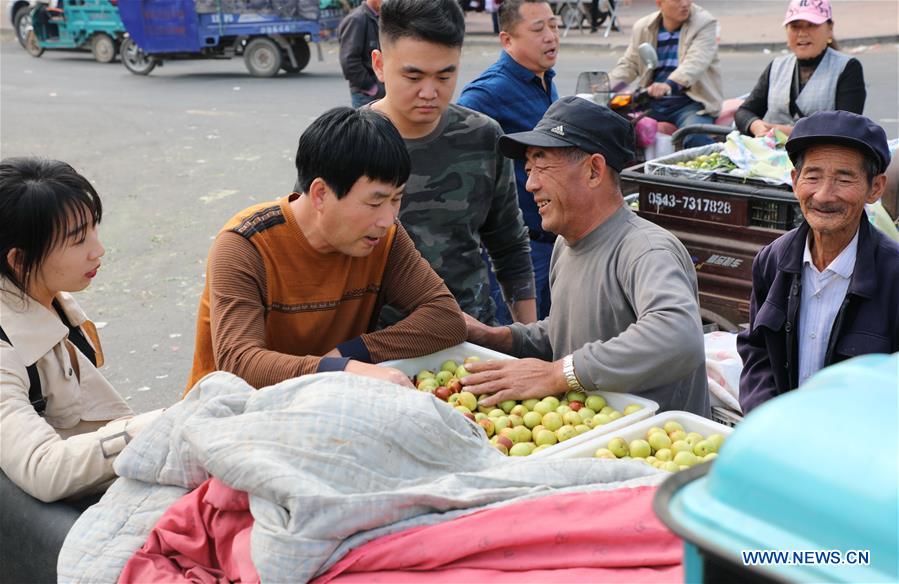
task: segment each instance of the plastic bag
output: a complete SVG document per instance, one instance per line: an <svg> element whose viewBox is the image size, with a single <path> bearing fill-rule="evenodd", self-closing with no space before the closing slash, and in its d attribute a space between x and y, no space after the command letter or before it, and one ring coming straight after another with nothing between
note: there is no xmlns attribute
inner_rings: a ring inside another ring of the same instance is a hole
<svg viewBox="0 0 899 584"><path fill-rule="evenodd" d="M735 334L721 331L707 333L704 340L709 391L715 406L720 404L737 413L741 412L739 401L739 383L742 370L742 359L737 351Z"/></svg>
<svg viewBox="0 0 899 584"><path fill-rule="evenodd" d="M728 135L725 143L724 150L728 157L738 168L729 173L748 178L762 178L784 184L791 184L791 173L793 166L786 151L783 147L787 137L782 131L776 130L760 137L752 137L746 136L735 130Z"/></svg>
<svg viewBox="0 0 899 584"><path fill-rule="evenodd" d="M635 125L636 144L640 148L645 148L655 143L656 135L658 131L658 122L654 119L644 115Z"/></svg>

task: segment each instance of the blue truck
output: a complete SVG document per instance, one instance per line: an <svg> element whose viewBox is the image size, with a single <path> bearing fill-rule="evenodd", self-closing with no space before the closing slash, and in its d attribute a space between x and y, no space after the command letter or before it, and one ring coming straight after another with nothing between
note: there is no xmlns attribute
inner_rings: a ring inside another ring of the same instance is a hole
<svg viewBox="0 0 899 584"><path fill-rule="evenodd" d="M310 43L319 41L339 23L343 11L321 11L318 0L124 0L119 3L119 12L127 33L121 47L121 59L127 69L136 75L146 75L166 60L183 59L226 59L242 56L251 75L259 77L273 77L283 70L289 73L299 72L308 65L311 55Z"/></svg>

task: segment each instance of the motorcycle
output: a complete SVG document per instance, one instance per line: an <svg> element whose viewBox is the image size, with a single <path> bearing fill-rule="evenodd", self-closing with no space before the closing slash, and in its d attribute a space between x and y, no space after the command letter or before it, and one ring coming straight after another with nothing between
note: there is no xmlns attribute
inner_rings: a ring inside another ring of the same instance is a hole
<svg viewBox="0 0 899 584"><path fill-rule="evenodd" d="M736 112L745 97L725 100L721 111L713 124L694 124L679 129L669 122L657 122L648 117L653 98L644 87L622 84L612 88L608 73L600 71L584 71L578 76L575 93L580 96L605 106L626 118L634 125L638 148L637 151L638 161L644 161L649 153L651 158L672 151L681 150L686 137L695 134L707 134L717 141L723 141L725 136L734 130L733 120ZM648 69L652 70L658 67L658 57L654 47L648 43L643 43L638 48L638 52Z"/></svg>

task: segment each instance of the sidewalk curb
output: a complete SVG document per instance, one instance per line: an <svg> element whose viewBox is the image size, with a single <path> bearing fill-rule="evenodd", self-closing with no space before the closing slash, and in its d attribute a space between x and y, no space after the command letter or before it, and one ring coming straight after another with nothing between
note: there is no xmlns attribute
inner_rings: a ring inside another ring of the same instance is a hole
<svg viewBox="0 0 899 584"><path fill-rule="evenodd" d="M755 51L767 49L774 51L778 51L787 47L785 42L761 42L757 43L721 43L718 50L733 51ZM854 47L881 44L886 44L899 43L899 35L883 35L878 36L855 38L840 38L839 43L840 47Z"/></svg>

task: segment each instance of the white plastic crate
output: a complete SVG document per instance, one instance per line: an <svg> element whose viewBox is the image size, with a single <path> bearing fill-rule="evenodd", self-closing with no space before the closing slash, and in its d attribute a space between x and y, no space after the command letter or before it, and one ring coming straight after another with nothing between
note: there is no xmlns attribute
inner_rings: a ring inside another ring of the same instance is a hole
<svg viewBox="0 0 899 584"><path fill-rule="evenodd" d="M728 408L714 406L711 408L712 418L714 421L727 426L732 427L739 423L743 418L741 415Z"/></svg>
<svg viewBox="0 0 899 584"><path fill-rule="evenodd" d="M678 162L686 162L694 159L699 156L722 152L726 154L725 143L721 142L678 151L646 162L644 166L644 172L648 175L676 177L690 180L726 182L755 185L764 187L771 186L790 190L790 184L772 177L756 176L747 176L746 170L740 168L729 170L720 167L714 170L700 169L694 169L677 165Z"/></svg>
<svg viewBox="0 0 899 584"><path fill-rule="evenodd" d="M698 432L705 437L711 434L720 434L726 437L732 433L732 428L712 421L692 413L681 411L667 411L630 425L619 431L609 433L605 433L578 444L567 446L568 442L562 443L560 448L556 450L550 455L554 458L576 458L593 457L596 450L606 447L609 441L615 438L621 438L629 442L636 439L644 439L647 431L654 426L662 427L665 423L672 420L680 423L684 428L685 432Z"/></svg>
<svg viewBox="0 0 899 584"><path fill-rule="evenodd" d="M670 176L695 180L712 180L716 170L693 169L679 166L675 163L692 160L701 155L706 155L724 151L724 143L715 143L707 145L686 149L652 160L648 160L645 164L645 173L649 175Z"/></svg>
<svg viewBox="0 0 899 584"><path fill-rule="evenodd" d="M410 377L414 376L420 371L424 369L437 370L444 361L453 360L460 364L468 357L477 356L483 360L502 359L513 359L509 355L467 342L463 342L452 347L421 357L406 359L387 361L378 364L398 369Z"/></svg>
<svg viewBox="0 0 899 584"><path fill-rule="evenodd" d="M587 391L587 395L600 395L606 400L607 404L619 411L632 404L642 405L642 409L601 426L597 427L575 437L534 454L529 457L545 457L560 449L570 447L613 432L618 432L622 429L654 415L658 410L658 404L652 400L630 394L600 391ZM460 363L467 357L476 356L483 361L494 359L514 359L514 357L470 343L466 342L423 357L383 362L379 365L393 367L412 377L423 369L437 370L444 361L451 359Z"/></svg>

